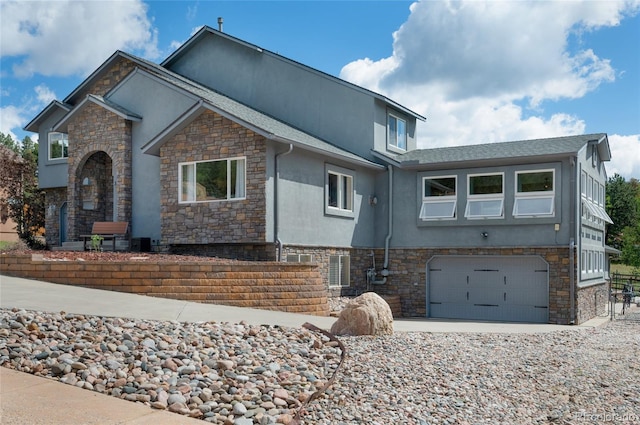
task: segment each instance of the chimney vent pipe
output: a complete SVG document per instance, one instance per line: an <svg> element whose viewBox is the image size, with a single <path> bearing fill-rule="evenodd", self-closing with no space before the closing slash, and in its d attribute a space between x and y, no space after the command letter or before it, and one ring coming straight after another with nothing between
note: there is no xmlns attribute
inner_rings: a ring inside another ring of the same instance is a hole
<svg viewBox="0 0 640 425"><path fill-rule="evenodd" d="M218 17L218 21L217 19L218 25L218 30L221 32L223 32L223 19L222 17Z"/></svg>

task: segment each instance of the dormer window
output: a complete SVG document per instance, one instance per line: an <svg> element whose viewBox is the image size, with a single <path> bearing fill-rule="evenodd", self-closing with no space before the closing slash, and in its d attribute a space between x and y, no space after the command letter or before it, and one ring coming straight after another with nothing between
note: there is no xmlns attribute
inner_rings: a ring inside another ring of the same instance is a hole
<svg viewBox="0 0 640 425"><path fill-rule="evenodd" d="M398 149L406 152L407 146L406 125L406 121L392 114L388 114L388 146L394 149Z"/></svg>
<svg viewBox="0 0 640 425"><path fill-rule="evenodd" d="M68 158L68 135L64 133L55 132L51 132L48 136L48 156L49 160L53 160L62 159Z"/></svg>

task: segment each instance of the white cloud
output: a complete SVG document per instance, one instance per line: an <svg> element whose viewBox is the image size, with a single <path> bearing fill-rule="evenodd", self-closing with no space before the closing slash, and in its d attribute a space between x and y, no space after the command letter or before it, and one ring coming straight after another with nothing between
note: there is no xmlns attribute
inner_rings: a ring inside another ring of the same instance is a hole
<svg viewBox="0 0 640 425"><path fill-rule="evenodd" d="M20 127L23 122L22 111L18 108L12 105L0 108L0 132L10 135L14 140L20 140L17 136L12 130Z"/></svg>
<svg viewBox="0 0 640 425"><path fill-rule="evenodd" d="M608 136L609 141L612 154L612 160L607 166L607 172L610 177L617 173L628 179L632 177L640 180L640 135L621 136L621 135L614 134Z"/></svg>
<svg viewBox="0 0 640 425"><path fill-rule="evenodd" d="M56 99L56 94L49 88L45 84L41 84L33 88L37 95L37 99L41 105L47 105L52 101Z"/></svg>
<svg viewBox="0 0 640 425"><path fill-rule="evenodd" d="M589 48L571 52L567 48L570 35L580 40L581 34L605 26L617 26L625 15L639 13L639 1L587 1L583 2L547 1L426 1L412 4L410 17L394 34L393 55L376 61L366 58L347 64L341 71L342 78L388 96L427 117L427 122L418 124L418 147L449 146L585 133L586 125L583 120L570 114L545 115L541 107L543 101L581 98L601 85L615 80L615 72L608 59L599 57ZM621 136L611 136L614 143L626 146L634 143ZM626 172L633 169L630 159L626 164L615 162L615 166ZM636 141L638 136L629 136Z"/></svg>
<svg viewBox="0 0 640 425"><path fill-rule="evenodd" d="M3 0L0 5L1 25L0 35L2 56L15 57L17 61L13 68L14 75L21 77L28 77L36 73L49 76L85 75L92 71L116 50L121 49L134 52L150 59L158 58L157 39L157 30L153 27L147 15L147 6L141 1L21 1Z"/></svg>

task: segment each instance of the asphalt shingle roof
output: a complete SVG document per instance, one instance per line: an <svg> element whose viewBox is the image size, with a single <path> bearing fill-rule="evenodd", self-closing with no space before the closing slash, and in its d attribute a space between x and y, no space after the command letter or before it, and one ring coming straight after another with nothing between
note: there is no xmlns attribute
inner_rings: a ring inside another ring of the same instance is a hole
<svg viewBox="0 0 640 425"><path fill-rule="evenodd" d="M396 160L403 166L457 163L465 161L479 161L502 160L520 158L528 158L574 154L590 141L598 141L607 135L603 133L583 135L505 142L472 145L415 150L397 156Z"/></svg>

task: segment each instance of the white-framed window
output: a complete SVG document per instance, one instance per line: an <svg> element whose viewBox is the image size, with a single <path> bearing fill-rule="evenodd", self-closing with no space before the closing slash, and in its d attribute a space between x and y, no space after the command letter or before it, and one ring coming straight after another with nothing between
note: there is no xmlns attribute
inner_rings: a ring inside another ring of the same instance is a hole
<svg viewBox="0 0 640 425"><path fill-rule="evenodd" d="M582 196L586 198L587 194L586 194L587 174L585 171L582 171L581 174L581 192Z"/></svg>
<svg viewBox="0 0 640 425"><path fill-rule="evenodd" d="M592 160L592 165L593 167L597 167L598 163L598 152L597 145L593 144L595 145L592 145L592 156L591 154Z"/></svg>
<svg viewBox="0 0 640 425"><path fill-rule="evenodd" d="M68 135L64 133L54 132L50 132L48 135L48 156L49 160L61 159L68 158Z"/></svg>
<svg viewBox="0 0 640 425"><path fill-rule="evenodd" d="M179 164L179 203L209 202L216 201L244 199L246 190L246 161L245 157L207 161L187 162Z"/></svg>
<svg viewBox="0 0 640 425"><path fill-rule="evenodd" d="M530 217L553 216L555 212L555 175L554 170L542 170L538 171L530 171L516 172L515 179L515 195L513 213L513 217Z"/></svg>
<svg viewBox="0 0 640 425"><path fill-rule="evenodd" d="M398 116L388 113L388 146L393 148L403 150L401 151L406 151L407 147L406 121Z"/></svg>
<svg viewBox="0 0 640 425"><path fill-rule="evenodd" d="M594 181L592 176L588 176L587 187L587 198L588 200L592 200L593 198L593 189Z"/></svg>
<svg viewBox="0 0 640 425"><path fill-rule="evenodd" d="M426 220L456 219L457 199L457 195L456 191L457 183L457 176L439 176L437 177L424 177L422 180L422 203L419 215L420 219Z"/></svg>
<svg viewBox="0 0 640 425"><path fill-rule="evenodd" d="M334 287L346 287L350 286L350 255L329 255L329 286Z"/></svg>
<svg viewBox="0 0 640 425"><path fill-rule="evenodd" d="M293 263L309 263L313 261L313 259L312 254L287 254L286 257L286 262Z"/></svg>
<svg viewBox="0 0 640 425"><path fill-rule="evenodd" d="M467 202L465 210L465 217L469 219L503 218L504 214L504 173L496 173L494 174L486 174L468 175L467 186Z"/></svg>
<svg viewBox="0 0 640 425"><path fill-rule="evenodd" d="M326 214L353 217L354 211L354 185L355 173L354 171L331 165L326 165L325 200L325 210Z"/></svg>

